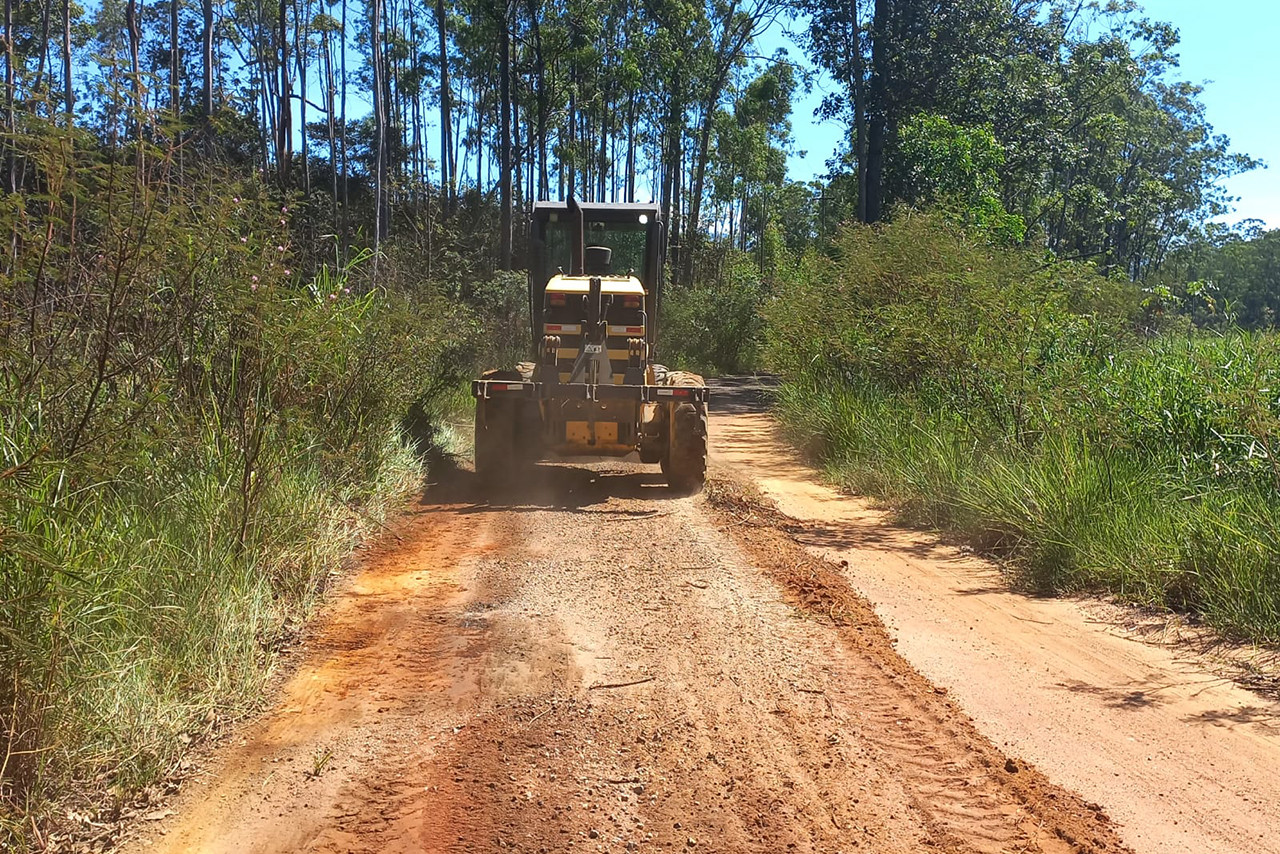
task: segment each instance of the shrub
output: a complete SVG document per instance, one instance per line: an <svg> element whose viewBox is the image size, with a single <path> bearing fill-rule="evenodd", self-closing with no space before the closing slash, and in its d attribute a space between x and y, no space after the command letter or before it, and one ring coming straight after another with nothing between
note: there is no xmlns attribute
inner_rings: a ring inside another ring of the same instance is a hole
<svg viewBox="0 0 1280 854"><path fill-rule="evenodd" d="M6 758L0 769L0 847L19 847L32 815L73 787L122 797L168 770L186 742L254 704L270 670L273 650L294 631L356 542L421 482L421 469L400 431L401 420L416 401L420 409L450 390L454 356L477 349L467 334L481 323L466 303L428 281L397 293L369 284L367 254L344 265L305 257L312 274L300 275L289 228L290 211L255 181L211 169L202 183L189 170L181 186L166 182L163 162L147 173L85 150L71 159L40 158L45 194L0 207L0 224L19 250L5 258L0 289L0 723ZM45 153L76 150L57 143Z"/></svg>
<svg viewBox="0 0 1280 854"><path fill-rule="evenodd" d="M809 256L797 278L781 285L766 315L767 350L786 375L779 410L795 436L852 490L885 498L915 521L956 531L977 546L1009 557L1021 581L1038 590L1107 590L1132 601L1200 614L1226 632L1256 640L1280 641L1280 467L1276 460L1280 401L1273 392L1280 377L1280 349L1274 336L1257 334L1140 336L1141 296L1135 285L1098 276L1087 267L1046 261L1025 251L994 248L941 215L914 214L877 229L855 228L844 234L831 257Z"/></svg>
<svg viewBox="0 0 1280 854"><path fill-rule="evenodd" d="M759 368L762 329L759 308L765 298L765 287L753 262L743 254L729 253L720 272L714 273L709 264L693 284L684 286L674 285L668 288L662 307L661 332L658 355L672 366L712 375L750 372Z"/></svg>

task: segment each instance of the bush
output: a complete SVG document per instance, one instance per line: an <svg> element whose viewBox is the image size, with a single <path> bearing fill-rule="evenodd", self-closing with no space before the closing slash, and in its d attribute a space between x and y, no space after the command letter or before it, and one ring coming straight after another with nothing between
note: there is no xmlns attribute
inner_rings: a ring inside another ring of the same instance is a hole
<svg viewBox="0 0 1280 854"><path fill-rule="evenodd" d="M765 287L753 262L740 253L729 253L721 272L715 273L708 264L692 285L670 285L663 301L658 356L671 366L711 375L746 373L759 368L762 329L759 308L765 297Z"/></svg>
<svg viewBox="0 0 1280 854"><path fill-rule="evenodd" d="M1280 641L1280 472L1275 457L1280 403L1271 391L1280 377L1280 348L1272 335L1140 337L1141 300L1137 287L1098 276L1086 267L1048 262L1026 252L992 248L941 217L915 214L878 229L857 228L843 235L832 258L808 257L802 276L781 287L767 315L768 352L786 373L779 411L793 432L849 489L886 498L914 521L955 531L979 547L1008 557L1022 582L1037 590L1106 590L1135 602L1197 613L1224 631L1254 640Z"/></svg>
<svg viewBox="0 0 1280 854"><path fill-rule="evenodd" d="M369 284L367 254L345 265L303 257L314 275L299 275L288 223L291 212L254 181L211 169L203 183L166 184L164 163L147 174L84 149L73 162L52 157L39 161L47 193L0 207L0 224L19 250L7 258L0 279L0 674L0 717L6 760L0 770L0 848L18 847L33 815L72 789L112 793L117 800L166 772L186 743L254 704L272 665L272 652L296 629L356 542L421 483L421 470L400 429L410 406L429 412L474 365L457 356L481 352L469 334L488 324L449 288L422 281L396 292Z"/></svg>

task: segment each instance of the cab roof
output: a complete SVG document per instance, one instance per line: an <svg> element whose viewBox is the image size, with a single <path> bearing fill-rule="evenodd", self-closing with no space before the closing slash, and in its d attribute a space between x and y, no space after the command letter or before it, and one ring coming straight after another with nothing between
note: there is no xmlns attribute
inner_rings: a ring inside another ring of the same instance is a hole
<svg viewBox="0 0 1280 854"><path fill-rule="evenodd" d="M604 203L578 202L587 220L606 221L628 221L640 214L648 214L653 221L659 219L660 207L657 203ZM562 201L538 201L533 204L533 213L536 219L540 214L547 215L554 213L568 213L568 204Z"/></svg>
<svg viewBox="0 0 1280 854"><path fill-rule="evenodd" d="M601 291L605 294L618 294L644 296L646 292L641 282L635 276L573 276L558 274L550 279L546 287L547 292L574 294L588 294L591 278L599 278L601 282Z"/></svg>

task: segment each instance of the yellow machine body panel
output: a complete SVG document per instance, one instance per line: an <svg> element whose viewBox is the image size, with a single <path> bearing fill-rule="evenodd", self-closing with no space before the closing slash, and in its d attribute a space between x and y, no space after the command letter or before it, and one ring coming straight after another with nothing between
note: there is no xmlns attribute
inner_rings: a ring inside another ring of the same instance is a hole
<svg viewBox="0 0 1280 854"><path fill-rule="evenodd" d="M630 342L646 336L645 307L647 294L640 280L633 276L599 276L602 296L614 301L606 331L606 354L612 368L612 385L625 385L625 372L631 353ZM579 356L584 332L583 324L565 318L581 316L575 302L589 295L591 277L559 274L552 277L545 290L548 305L544 316L543 334L559 337L560 345L555 352L560 383L568 383L571 378L571 367Z"/></svg>
<svg viewBox="0 0 1280 854"><path fill-rule="evenodd" d="M594 436L591 422L584 420L569 420L564 423L564 436L553 446L556 453L565 456L623 456L635 450L635 437L626 442L620 441L620 425L617 421L599 420L594 422Z"/></svg>
<svg viewBox="0 0 1280 854"><path fill-rule="evenodd" d="M587 421L567 421L566 426L566 441L569 443L588 444L592 439L591 423ZM618 436L618 426L617 422L599 421L595 423L594 439L597 444L617 444Z"/></svg>
<svg viewBox="0 0 1280 854"><path fill-rule="evenodd" d="M639 279L633 276L599 276L601 283L601 293L605 295L645 296L646 292ZM546 287L546 294L574 294L585 295L589 293L591 276L572 276L557 274L551 278Z"/></svg>

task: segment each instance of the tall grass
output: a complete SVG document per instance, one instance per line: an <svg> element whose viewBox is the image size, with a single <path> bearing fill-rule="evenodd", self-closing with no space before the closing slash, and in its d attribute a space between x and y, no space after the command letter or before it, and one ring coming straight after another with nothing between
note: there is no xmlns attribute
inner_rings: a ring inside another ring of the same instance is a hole
<svg viewBox="0 0 1280 854"><path fill-rule="evenodd" d="M256 703L278 649L297 629L355 544L421 484L423 471L412 442L430 441L433 424L485 351L478 340L508 341L521 324L493 306L518 304L510 280L467 283L480 294L461 299L459 284L422 281L402 259L386 258L377 286L368 280L369 259L300 258L289 232L290 210L254 180L210 168L202 183L188 170L181 185L168 181L175 165L157 157L144 172L69 139L54 139L32 163L49 193L0 208L0 231L12 237L0 267L0 849L22 849L28 831L70 798L77 810L109 821L120 804L170 769L187 745Z"/></svg>
<svg viewBox="0 0 1280 854"><path fill-rule="evenodd" d="M1225 632L1251 640L1280 643L1280 475L1277 471L1280 353L1275 337L1240 334L1213 338L1171 331L1151 336L1153 320L1135 288L1076 267L986 246L939 220L917 214L880 230L861 229L846 235L834 258L809 258L807 275L784 287L768 319L774 358L787 372L778 410L794 435L851 490L887 499L913 521L951 531L982 549L1007 556L1019 582L1038 591L1105 591L1147 605L1197 614Z"/></svg>

